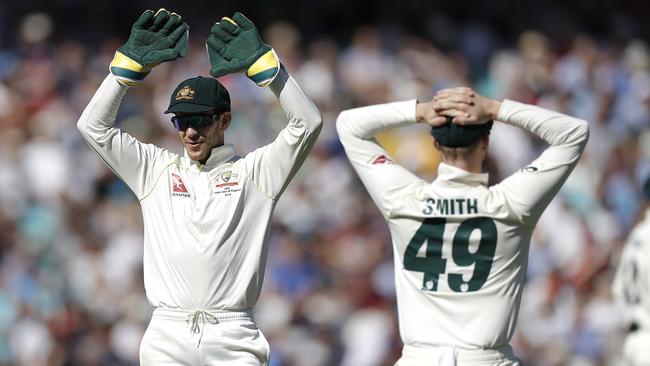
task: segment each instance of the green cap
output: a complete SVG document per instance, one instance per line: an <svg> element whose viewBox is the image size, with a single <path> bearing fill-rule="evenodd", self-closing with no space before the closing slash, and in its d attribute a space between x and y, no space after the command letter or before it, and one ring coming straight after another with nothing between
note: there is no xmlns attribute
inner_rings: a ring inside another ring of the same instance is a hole
<svg viewBox="0 0 650 366"><path fill-rule="evenodd" d="M470 145L479 139L482 135L489 135L493 124L492 120L480 125L460 125L453 123L451 117L447 117L447 122L443 125L431 128L431 134L441 145L454 148L461 147L465 147Z"/></svg>
<svg viewBox="0 0 650 366"><path fill-rule="evenodd" d="M222 111L230 111L230 97L228 92L224 86L214 78L198 76L183 81L179 84L171 95L169 107L164 113L176 113L180 112L187 113L201 113L216 109Z"/></svg>

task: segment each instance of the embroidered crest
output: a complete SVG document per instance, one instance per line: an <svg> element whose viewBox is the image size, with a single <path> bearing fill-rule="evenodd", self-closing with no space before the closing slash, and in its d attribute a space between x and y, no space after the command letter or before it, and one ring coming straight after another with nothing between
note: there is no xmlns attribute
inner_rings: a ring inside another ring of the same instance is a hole
<svg viewBox="0 0 650 366"><path fill-rule="evenodd" d="M189 99L194 99L194 97L196 93L192 88L188 86L184 86L184 87L180 89L177 93L175 98L176 100Z"/></svg>

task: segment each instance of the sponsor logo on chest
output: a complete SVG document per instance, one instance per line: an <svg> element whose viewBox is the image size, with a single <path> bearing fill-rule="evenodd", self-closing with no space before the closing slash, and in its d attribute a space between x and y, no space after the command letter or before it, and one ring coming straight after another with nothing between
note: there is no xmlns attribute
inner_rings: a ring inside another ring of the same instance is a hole
<svg viewBox="0 0 650 366"><path fill-rule="evenodd" d="M173 196L184 197L190 197L190 194L189 194L185 185L182 179L178 174L174 173L173 172L171 176L172 182L172 190L171 195Z"/></svg>
<svg viewBox="0 0 650 366"><path fill-rule="evenodd" d="M219 174L216 181L214 193L222 195L226 197L230 196L234 193L241 191L241 188L239 180L240 176L236 173L229 170Z"/></svg>

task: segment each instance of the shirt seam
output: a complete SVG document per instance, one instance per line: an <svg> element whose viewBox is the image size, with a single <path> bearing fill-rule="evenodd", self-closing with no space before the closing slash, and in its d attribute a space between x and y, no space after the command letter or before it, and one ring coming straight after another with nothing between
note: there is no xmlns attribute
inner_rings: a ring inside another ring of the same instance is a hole
<svg viewBox="0 0 650 366"><path fill-rule="evenodd" d="M149 197L153 192L165 170L166 169L171 165L174 164L174 161L171 161L162 168L155 181L148 193L138 200L141 202L145 199Z"/></svg>

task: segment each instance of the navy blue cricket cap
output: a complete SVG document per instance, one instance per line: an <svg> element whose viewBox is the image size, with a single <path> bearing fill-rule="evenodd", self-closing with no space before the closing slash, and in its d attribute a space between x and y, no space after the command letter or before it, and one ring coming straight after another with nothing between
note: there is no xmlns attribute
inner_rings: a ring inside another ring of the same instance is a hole
<svg viewBox="0 0 650 366"><path fill-rule="evenodd" d="M469 146L478 140L482 135L489 135L493 124L492 120L480 125L460 125L452 122L452 117L447 117L447 122L443 125L431 128L431 134L442 146L455 148L460 147L465 147Z"/></svg>
<svg viewBox="0 0 650 366"><path fill-rule="evenodd" d="M224 86L215 78L198 76L183 81L176 87L171 96L169 106L164 113L201 113L214 110L221 111L230 111L230 97L228 92Z"/></svg>

